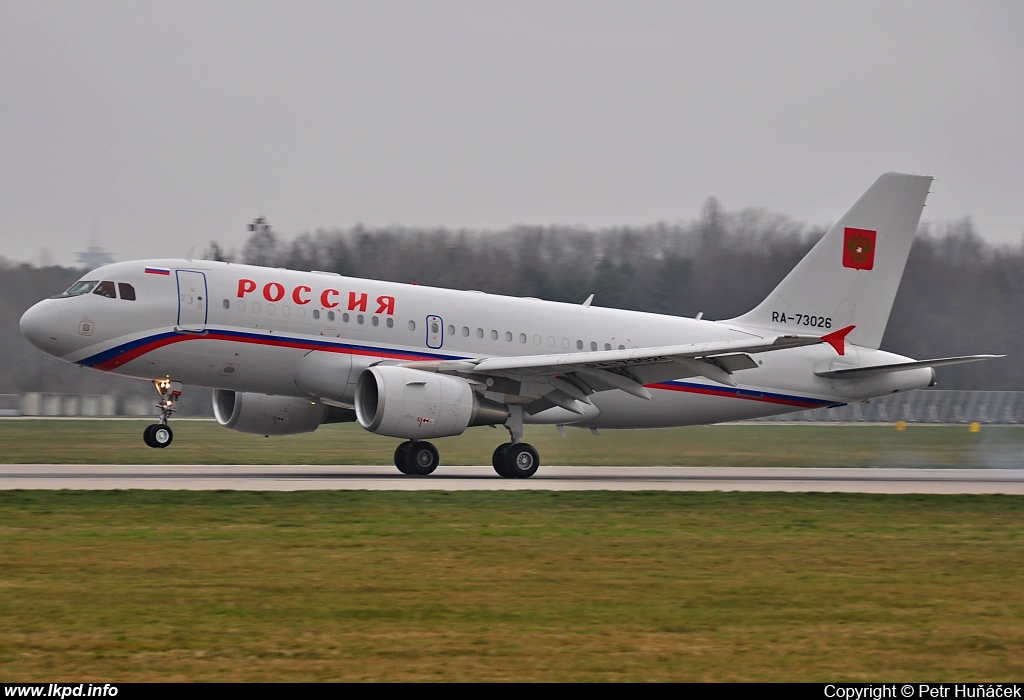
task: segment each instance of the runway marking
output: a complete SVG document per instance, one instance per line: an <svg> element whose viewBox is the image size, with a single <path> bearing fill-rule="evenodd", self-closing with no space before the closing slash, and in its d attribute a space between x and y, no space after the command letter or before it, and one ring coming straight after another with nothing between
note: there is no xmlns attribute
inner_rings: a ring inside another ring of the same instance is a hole
<svg viewBox="0 0 1024 700"><path fill-rule="evenodd" d="M442 467L428 477L408 477L386 466L237 465L0 465L0 489L82 489L291 490L612 490L846 492L883 493L997 493L1024 495L1024 469L973 469L674 467L581 467L547 466L530 480L502 479L489 467Z"/></svg>

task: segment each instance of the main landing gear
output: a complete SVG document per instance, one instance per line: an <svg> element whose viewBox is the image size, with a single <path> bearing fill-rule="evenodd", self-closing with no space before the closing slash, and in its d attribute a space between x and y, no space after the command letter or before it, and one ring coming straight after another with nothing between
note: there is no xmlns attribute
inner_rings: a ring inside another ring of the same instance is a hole
<svg viewBox="0 0 1024 700"><path fill-rule="evenodd" d="M152 382L161 397L157 406L161 412L160 422L146 427L143 434L144 443L152 448L164 448L171 444L173 437L173 432L168 424L169 418L175 412L174 403L180 398L182 386L181 382L174 382L169 377Z"/></svg>
<svg viewBox="0 0 1024 700"><path fill-rule="evenodd" d="M505 425L510 434L511 441L498 446L492 455L492 466L499 475L505 478L529 478L536 473L540 465L538 452L533 446L520 441L523 434L522 407L512 406L510 412L510 416ZM396 449L394 455L394 463L401 472L408 475L425 476L433 473L439 463L438 451L434 445L425 441L409 440L400 444Z"/></svg>
<svg viewBox="0 0 1024 700"><path fill-rule="evenodd" d="M492 456L492 466L499 475L505 478L528 478L534 475L540 466L540 462L538 452L533 446L520 441L523 435L523 410L521 406L515 405L510 407L510 415L504 426L509 432L511 441L498 446Z"/></svg>
<svg viewBox="0 0 1024 700"><path fill-rule="evenodd" d="M394 456L395 465L403 473L408 475L423 476L431 474L439 464L439 454L434 444L424 441L416 441L410 440L400 444L396 450Z"/></svg>
<svg viewBox="0 0 1024 700"><path fill-rule="evenodd" d="M538 452L533 446L522 442L509 442L498 446L492 456L492 466L499 475L506 478L528 478L535 474L540 464Z"/></svg>

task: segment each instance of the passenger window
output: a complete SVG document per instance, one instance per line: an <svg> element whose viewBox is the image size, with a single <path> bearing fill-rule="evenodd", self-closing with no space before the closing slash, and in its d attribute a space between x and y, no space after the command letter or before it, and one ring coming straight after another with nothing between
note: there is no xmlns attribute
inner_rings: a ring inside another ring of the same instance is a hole
<svg viewBox="0 0 1024 700"><path fill-rule="evenodd" d="M577 340L576 342L576 346L577 350L583 350L584 345L582 340Z"/></svg>
<svg viewBox="0 0 1024 700"><path fill-rule="evenodd" d="M605 343L604 346L604 350L610 350L612 349L610 344L609 343Z"/></svg>
<svg viewBox="0 0 1024 700"><path fill-rule="evenodd" d="M519 342L522 343L526 343L527 341L527 337L525 333L520 333L519 336Z"/></svg>
<svg viewBox="0 0 1024 700"><path fill-rule="evenodd" d="M476 337L480 339L484 338L484 330L481 328L477 328L476 331Z"/></svg>
<svg viewBox="0 0 1024 700"><path fill-rule="evenodd" d="M118 289L120 297L123 300L136 301L136 295L134 287L130 284L126 283L118 283ZM224 307L228 309L228 306Z"/></svg>
<svg viewBox="0 0 1024 700"><path fill-rule="evenodd" d="M335 314L333 311L329 311L328 314L328 320L330 321L334 321L335 319Z"/></svg>
<svg viewBox="0 0 1024 700"><path fill-rule="evenodd" d="M389 317L386 321L386 324L388 328L393 328L394 324L394 319L393 319Z"/></svg>
<svg viewBox="0 0 1024 700"><path fill-rule="evenodd" d="M320 312L318 309L314 309L312 315L314 320L318 320L320 317Z"/></svg>
<svg viewBox="0 0 1024 700"><path fill-rule="evenodd" d="M455 326L450 324L449 323L447 330L449 336L454 336L455 334Z"/></svg>
<svg viewBox="0 0 1024 700"><path fill-rule="evenodd" d="M379 317L377 316L372 316L371 319L371 323L374 327L379 326Z"/></svg>
<svg viewBox="0 0 1024 700"><path fill-rule="evenodd" d="M593 341L590 343L590 347L591 351L597 351L598 347L597 343Z"/></svg>
<svg viewBox="0 0 1024 700"><path fill-rule="evenodd" d="M469 328L464 326L463 328L462 326L462 336L467 338L470 334L470 330Z"/></svg>
<svg viewBox="0 0 1024 700"><path fill-rule="evenodd" d="M513 338L512 333L510 332L506 332L505 334L505 338L506 342L511 342Z"/></svg>
<svg viewBox="0 0 1024 700"><path fill-rule="evenodd" d="M230 307L230 300L224 298L223 303L223 308L225 309L229 309ZM122 299L123 297L123 292L122 294Z"/></svg>
<svg viewBox="0 0 1024 700"><path fill-rule="evenodd" d="M358 314L360 315L357 315L357 323L361 325L364 324L364 317L362 314Z"/></svg>
<svg viewBox="0 0 1024 700"><path fill-rule="evenodd" d="M342 314L342 318L343 322L348 323L350 320L350 316L347 312ZM334 319L333 312L331 314L331 320L333 320Z"/></svg>
<svg viewBox="0 0 1024 700"><path fill-rule="evenodd" d="M411 331L415 331L416 327L416 325L415 321L410 320L407 325L410 332Z"/></svg>
<svg viewBox="0 0 1024 700"><path fill-rule="evenodd" d="M498 332L495 330L491 330L490 335L492 340L497 340L498 338Z"/></svg>
<svg viewBox="0 0 1024 700"><path fill-rule="evenodd" d="M93 293L105 297L112 298L116 298L116 294L114 282L110 281L102 281L96 288Z"/></svg>

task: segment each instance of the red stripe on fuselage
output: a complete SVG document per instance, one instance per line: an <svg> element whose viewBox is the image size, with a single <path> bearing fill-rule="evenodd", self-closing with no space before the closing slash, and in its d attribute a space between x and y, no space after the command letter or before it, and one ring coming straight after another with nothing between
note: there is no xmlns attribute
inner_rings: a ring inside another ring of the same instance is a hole
<svg viewBox="0 0 1024 700"><path fill-rule="evenodd" d="M97 370L110 371L130 362L148 353L171 344L193 340L217 340L229 342L237 342L267 346L331 352L354 355L414 361L424 359L425 355L395 351L376 350L339 346L326 346L316 343L265 337L257 337L239 336L214 332L209 332L205 334L179 335L155 339L125 352L94 366Z"/></svg>
<svg viewBox="0 0 1024 700"><path fill-rule="evenodd" d="M821 401L813 401L769 395L742 394L726 389L719 389L711 387L701 387L693 385L682 386L664 383L645 385L650 388L673 391L747 400L799 407L809 409L823 408L833 404Z"/></svg>

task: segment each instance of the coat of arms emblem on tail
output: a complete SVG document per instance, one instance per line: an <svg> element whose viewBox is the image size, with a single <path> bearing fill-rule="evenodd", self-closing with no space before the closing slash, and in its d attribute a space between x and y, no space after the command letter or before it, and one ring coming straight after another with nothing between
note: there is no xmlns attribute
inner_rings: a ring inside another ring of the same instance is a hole
<svg viewBox="0 0 1024 700"><path fill-rule="evenodd" d="M872 270L874 262L875 246L877 232L872 230L852 228L846 227L844 233L843 252L842 263L844 267L860 270Z"/></svg>

